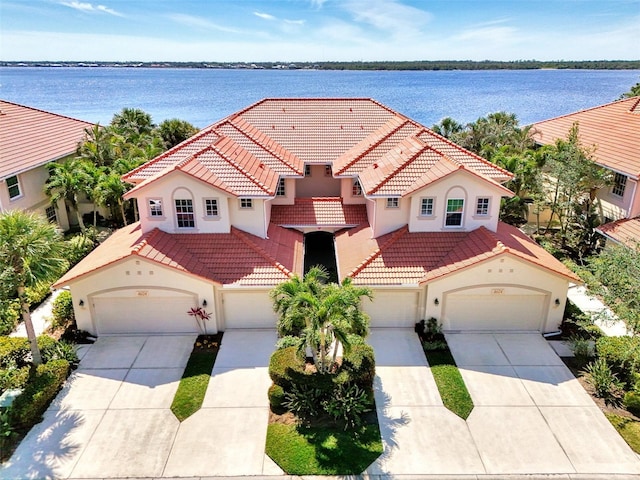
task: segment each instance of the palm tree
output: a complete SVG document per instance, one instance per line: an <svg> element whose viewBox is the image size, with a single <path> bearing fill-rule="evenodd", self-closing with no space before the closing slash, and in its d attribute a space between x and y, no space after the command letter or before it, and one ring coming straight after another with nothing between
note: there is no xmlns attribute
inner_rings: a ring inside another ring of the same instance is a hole
<svg viewBox="0 0 640 480"><path fill-rule="evenodd" d="M96 200L98 204L111 207L113 211L117 207L125 226L127 225L127 221L124 206L123 196L127 190L127 185L121 180L120 175L116 172L111 172L102 176L96 185L95 192Z"/></svg>
<svg viewBox="0 0 640 480"><path fill-rule="evenodd" d="M84 162L78 159L74 159L59 163L53 163L49 164L50 176L45 185L45 192L54 204L62 199L66 200L76 212L78 223L82 231L86 230L79 208L79 199L81 194L91 195L91 190L92 178L87 172Z"/></svg>
<svg viewBox="0 0 640 480"><path fill-rule="evenodd" d="M30 344L34 365L42 364L42 360L30 314L30 305L26 292L27 287L32 286L41 281L49 281L55 279L68 265L62 255L63 245L62 239L55 226L36 214L22 211L15 210L0 213L0 266L3 272L3 277L7 278L17 293L21 306L22 314Z"/></svg>

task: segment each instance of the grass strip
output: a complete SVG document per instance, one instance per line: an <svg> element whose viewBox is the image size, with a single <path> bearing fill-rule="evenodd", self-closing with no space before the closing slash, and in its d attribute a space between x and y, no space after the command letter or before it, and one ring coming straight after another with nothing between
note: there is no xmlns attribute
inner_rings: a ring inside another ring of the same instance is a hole
<svg viewBox="0 0 640 480"><path fill-rule="evenodd" d="M308 427L291 424L272 423L268 425L265 452L289 475L357 475L361 473L377 458L382 454L383 449L378 422L363 426L358 432L345 431L339 426Z"/></svg>
<svg viewBox="0 0 640 480"><path fill-rule="evenodd" d="M617 415L612 413L605 413L605 415L610 422L632 449L635 453L640 453L640 422L634 419Z"/></svg>
<svg viewBox="0 0 640 480"><path fill-rule="evenodd" d="M214 364L217 356L217 350L213 351L201 352L193 351L189 359L175 395L171 406L171 410L178 419L181 422L193 414L201 408Z"/></svg>
<svg viewBox="0 0 640 480"><path fill-rule="evenodd" d="M458 368L449 349L446 350L430 351L425 350L425 354L435 380L439 392L445 407L463 419L467 419L474 407L473 402Z"/></svg>

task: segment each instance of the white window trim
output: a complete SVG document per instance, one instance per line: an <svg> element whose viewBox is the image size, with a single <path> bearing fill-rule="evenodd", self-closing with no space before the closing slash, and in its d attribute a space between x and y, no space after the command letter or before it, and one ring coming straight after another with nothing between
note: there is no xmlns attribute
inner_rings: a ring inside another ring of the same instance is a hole
<svg viewBox="0 0 640 480"><path fill-rule="evenodd" d="M618 172L614 173L614 182L611 189L611 194L615 197L620 199L624 198L624 195L626 191L628 181L628 177ZM615 191L619 184L615 182L616 177L619 177L617 176L624 178L624 183L622 186L622 193L620 194Z"/></svg>
<svg viewBox="0 0 640 480"><path fill-rule="evenodd" d="M393 209L395 210L400 208L400 198L394 197L387 197L385 203L385 208L388 209ZM395 205L392 205L393 202L395 202Z"/></svg>
<svg viewBox="0 0 640 480"><path fill-rule="evenodd" d="M220 202L218 198L216 197L205 197L207 198L203 198L203 214L204 212L203 218L206 220L218 220L220 217ZM217 214L215 215L209 215L207 212L207 202L208 200L212 200L216 202Z"/></svg>
<svg viewBox="0 0 640 480"><path fill-rule="evenodd" d="M20 180L17 174L12 176L5 179L5 183L7 187L7 191L9 198L10 201L14 201L19 199L23 197L23 193ZM10 187L17 187L18 189L18 194L14 196L11 196L10 191L9 180L15 178L16 180L16 184Z"/></svg>
<svg viewBox="0 0 640 480"><path fill-rule="evenodd" d="M239 201L239 208L242 210L251 210L254 208L253 199L251 198L240 198ZM249 202L249 206L243 206L243 202Z"/></svg>
<svg viewBox="0 0 640 480"><path fill-rule="evenodd" d="M444 225L443 225L445 229L459 229L464 228L465 212L466 202L464 198L455 197L453 198L447 198L445 206ZM461 216L461 221L459 225L447 225L447 219L449 213L458 213L456 212L448 212L449 201L453 201L454 200L462 200L462 211L460 212Z"/></svg>
<svg viewBox="0 0 640 480"><path fill-rule="evenodd" d="M435 197L421 197L420 199L418 216L421 218L426 218L430 219L435 217L436 200ZM424 199L425 200L429 200L429 198L432 202L431 209L431 213L429 214L424 214L422 208Z"/></svg>
<svg viewBox="0 0 640 480"><path fill-rule="evenodd" d="M491 197L483 196L477 196L476 199L475 206L474 217L485 218L487 218L491 216L491 205L492 201ZM485 213L479 213L478 210L478 202L482 199L486 199L488 200L487 207L487 212Z"/></svg>
<svg viewBox="0 0 640 480"><path fill-rule="evenodd" d="M175 198L173 203L174 207L175 220L176 224L176 228L183 231L188 230L195 230L197 226L196 217L196 213L195 204L191 198ZM191 202L191 206L193 211L190 214L193 220L193 226L179 226L177 206L175 203L179 201L187 201Z"/></svg>
<svg viewBox="0 0 640 480"><path fill-rule="evenodd" d="M165 206L162 197L152 197L147 199L147 207L148 219L156 221L157 220L165 220ZM161 211L161 215L152 215L151 201L159 201L160 203Z"/></svg>
<svg viewBox="0 0 640 480"><path fill-rule="evenodd" d="M46 207L45 208L45 216L49 222L56 223L58 223L57 215L57 211L55 205L50 205ZM53 218L50 218L49 213L49 209L52 209L53 213Z"/></svg>

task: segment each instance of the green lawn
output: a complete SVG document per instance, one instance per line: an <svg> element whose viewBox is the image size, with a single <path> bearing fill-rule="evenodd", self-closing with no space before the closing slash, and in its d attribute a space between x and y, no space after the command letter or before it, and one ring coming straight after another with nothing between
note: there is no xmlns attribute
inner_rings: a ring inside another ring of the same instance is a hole
<svg viewBox="0 0 640 480"><path fill-rule="evenodd" d="M383 448L377 421L363 427L357 435L353 432L345 431L339 426L308 427L275 423L268 425L266 445L266 452L287 474L296 475L356 475L361 473L382 454Z"/></svg>
<svg viewBox="0 0 640 480"><path fill-rule="evenodd" d="M171 409L174 414L181 422L200 409L203 401L217 354L217 348L215 351L197 352L193 352L190 357L171 406Z"/></svg>
<svg viewBox="0 0 640 480"><path fill-rule="evenodd" d="M463 419L467 419L474 407L472 400L461 375L449 350L437 351L425 351L426 356L445 407Z"/></svg>
<svg viewBox="0 0 640 480"><path fill-rule="evenodd" d="M640 453L640 422L631 418L623 417L615 414L607 413L605 415L618 432L636 453Z"/></svg>

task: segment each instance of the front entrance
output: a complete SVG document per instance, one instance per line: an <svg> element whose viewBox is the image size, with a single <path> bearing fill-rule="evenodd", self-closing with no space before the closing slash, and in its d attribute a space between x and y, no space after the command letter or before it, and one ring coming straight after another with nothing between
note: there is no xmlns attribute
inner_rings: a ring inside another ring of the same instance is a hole
<svg viewBox="0 0 640 480"><path fill-rule="evenodd" d="M305 235L304 273L306 274L312 267L319 265L325 268L329 274L329 281L338 283L338 276L335 249L334 234L327 232L313 232Z"/></svg>

